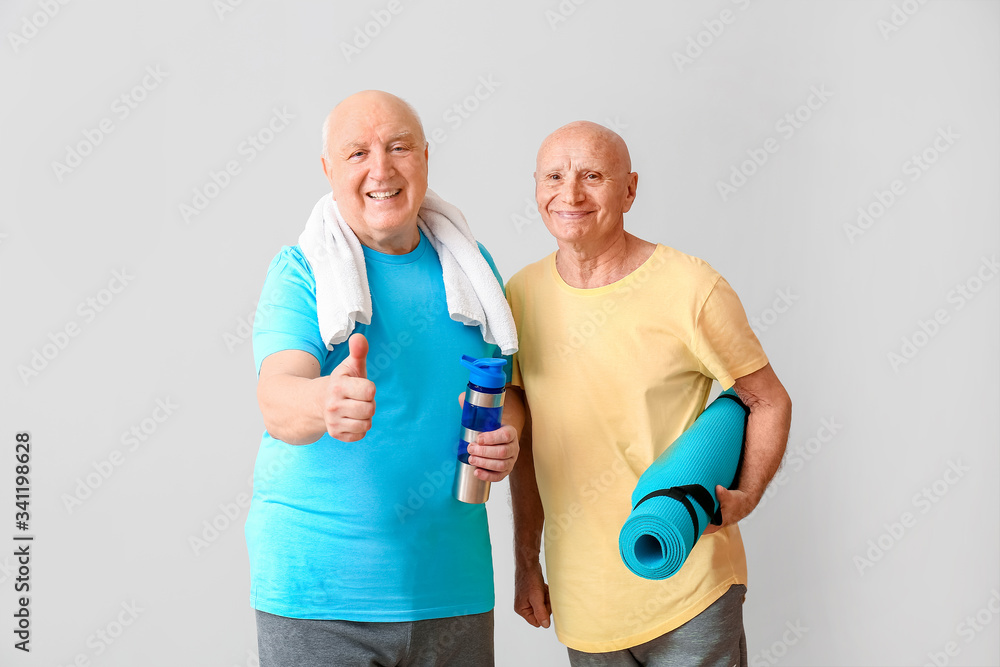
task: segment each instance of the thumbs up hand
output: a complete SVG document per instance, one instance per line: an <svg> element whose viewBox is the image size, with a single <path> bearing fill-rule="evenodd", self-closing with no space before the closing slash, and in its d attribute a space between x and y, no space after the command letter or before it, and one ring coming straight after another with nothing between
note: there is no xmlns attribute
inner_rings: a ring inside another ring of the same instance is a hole
<svg viewBox="0 0 1000 667"><path fill-rule="evenodd" d="M375 408L375 384L366 378L366 356L368 352L368 343L364 335L359 333L351 336L348 342L350 354L336 367L328 378L327 390L324 394L322 409L327 431L331 437L344 442L354 442L362 439L371 427Z"/></svg>

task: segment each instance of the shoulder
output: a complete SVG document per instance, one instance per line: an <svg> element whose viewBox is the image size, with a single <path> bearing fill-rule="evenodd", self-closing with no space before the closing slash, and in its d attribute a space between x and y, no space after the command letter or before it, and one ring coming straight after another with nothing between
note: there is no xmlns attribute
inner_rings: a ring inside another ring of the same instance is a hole
<svg viewBox="0 0 1000 667"><path fill-rule="evenodd" d="M526 285L539 285L539 282L549 269L554 253L553 253L533 263L527 265L514 274L507 283L507 289L516 293L522 293Z"/></svg>
<svg viewBox="0 0 1000 667"><path fill-rule="evenodd" d="M476 241L481 254L486 261L500 285L503 286L503 279L491 255L484 245Z"/></svg>
<svg viewBox="0 0 1000 667"><path fill-rule="evenodd" d="M494 259L490 253L483 244L477 241L477 244L481 254L487 262L494 273L498 273L498 271Z"/></svg>
<svg viewBox="0 0 1000 667"><path fill-rule="evenodd" d="M300 271L312 275L312 269L302 250L297 244L293 246L283 246L273 258L268 268L268 274L275 270L282 271Z"/></svg>
<svg viewBox="0 0 1000 667"><path fill-rule="evenodd" d="M659 276L663 284L682 289L696 298L705 296L712 290L722 277L708 262L700 258L683 252L669 246L658 244L656 249L646 264Z"/></svg>
<svg viewBox="0 0 1000 667"><path fill-rule="evenodd" d="M299 246L283 246L272 260L267 271L266 282L273 284L277 282L298 284L311 290L315 290L315 280L311 266Z"/></svg>
<svg viewBox="0 0 1000 667"><path fill-rule="evenodd" d="M684 276L691 280L698 281L706 281L714 283L721 275L706 261L699 257L685 253L669 246L659 244L651 259L658 260L659 264L667 271Z"/></svg>
<svg viewBox="0 0 1000 667"><path fill-rule="evenodd" d="M283 246L272 260L267 273L276 273L288 275L299 275L313 279L313 272L310 264L300 246L297 245L293 246Z"/></svg>

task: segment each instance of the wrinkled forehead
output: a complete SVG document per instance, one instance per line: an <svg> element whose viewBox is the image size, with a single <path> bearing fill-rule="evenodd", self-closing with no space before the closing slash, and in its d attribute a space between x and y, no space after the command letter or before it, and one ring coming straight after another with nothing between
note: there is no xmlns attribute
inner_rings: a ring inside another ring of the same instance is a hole
<svg viewBox="0 0 1000 667"><path fill-rule="evenodd" d="M408 138L416 142L422 142L424 136L419 119L404 104L385 99L349 99L334 109L328 120L330 143L334 146L345 146L368 142L372 140L387 140L401 138Z"/></svg>
<svg viewBox="0 0 1000 667"><path fill-rule="evenodd" d="M551 170L572 171L628 172L627 158L623 157L619 147L599 136L583 134L548 137L537 154L536 168L540 172Z"/></svg>

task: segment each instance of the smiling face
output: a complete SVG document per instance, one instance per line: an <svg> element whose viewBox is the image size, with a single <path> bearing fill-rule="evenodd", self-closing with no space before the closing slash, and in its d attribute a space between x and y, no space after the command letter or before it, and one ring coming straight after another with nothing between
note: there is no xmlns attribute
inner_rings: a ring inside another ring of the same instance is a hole
<svg viewBox="0 0 1000 667"><path fill-rule="evenodd" d="M575 246L605 246L610 238L623 233L624 213L630 209L636 193L637 174L632 171L628 150L623 140L611 130L590 122L575 122L558 129L545 139L538 153L535 173L537 205L544 223L551 234L560 242Z"/></svg>
<svg viewBox="0 0 1000 667"><path fill-rule="evenodd" d="M427 191L428 158L427 145L419 119L403 101L392 95L379 91L363 91L345 99L331 112L326 122L326 149L322 160L324 171L342 216L364 245L383 253L400 254L413 250L418 243L417 214Z"/></svg>

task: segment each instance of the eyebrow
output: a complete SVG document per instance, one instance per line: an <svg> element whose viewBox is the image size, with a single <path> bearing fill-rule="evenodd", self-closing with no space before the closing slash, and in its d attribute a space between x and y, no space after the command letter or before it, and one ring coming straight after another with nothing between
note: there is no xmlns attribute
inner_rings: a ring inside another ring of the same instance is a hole
<svg viewBox="0 0 1000 667"><path fill-rule="evenodd" d="M358 149L364 149L368 148L368 143L360 141L352 141L342 145L342 150L353 152ZM410 131L402 131L389 137L387 143L392 143L401 139L415 140L415 134Z"/></svg>
<svg viewBox="0 0 1000 667"><path fill-rule="evenodd" d="M410 131L402 131L389 137L388 142L390 143L402 139L415 139L415 134Z"/></svg>

